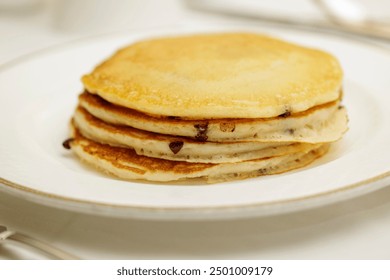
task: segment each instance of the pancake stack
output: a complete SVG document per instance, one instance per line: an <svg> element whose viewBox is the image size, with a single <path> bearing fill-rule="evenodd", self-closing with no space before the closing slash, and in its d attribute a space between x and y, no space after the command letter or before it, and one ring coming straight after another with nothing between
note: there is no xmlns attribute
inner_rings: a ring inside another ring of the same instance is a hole
<svg viewBox="0 0 390 280"><path fill-rule="evenodd" d="M345 108L341 105L342 91L342 71L338 62L332 55L318 50L302 47L263 35L246 33L222 33L151 39L133 44L120 50L82 78L85 90L79 97L79 103L71 122L71 138L64 142L64 146L71 149L84 161L106 172L124 179L156 181L173 181L200 178L210 182L231 180L280 173L305 166L328 151L330 144L340 139L347 129L347 116Z"/></svg>

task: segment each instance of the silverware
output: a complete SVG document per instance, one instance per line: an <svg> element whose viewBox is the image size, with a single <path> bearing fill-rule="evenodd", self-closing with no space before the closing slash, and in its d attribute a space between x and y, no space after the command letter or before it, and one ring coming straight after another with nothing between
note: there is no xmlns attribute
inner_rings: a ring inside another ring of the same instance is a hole
<svg viewBox="0 0 390 280"><path fill-rule="evenodd" d="M345 0L313 0L317 5L329 19L332 22L347 31L358 34L363 35L377 37L385 39L390 39L390 24L383 22L378 22L370 19L365 10L357 1Z"/></svg>
<svg viewBox="0 0 390 280"><path fill-rule="evenodd" d="M72 255L54 247L42 241L33 238L24 234L9 230L4 226L0 224L0 244L7 241L7 240L28 245L29 246L39 250L57 259L68 260L74 260L79 258Z"/></svg>
<svg viewBox="0 0 390 280"><path fill-rule="evenodd" d="M321 19L307 19L303 18L298 15L289 17L282 16L277 14L268 13L267 11L259 10L255 4L255 0L238 1L212 0L185 0L187 8L203 11L230 16L239 17L243 19L254 20L259 20L265 22L292 26L300 28L319 29L336 32L346 33L375 38L390 40L390 24L386 22L380 22L370 19L364 8L355 1L347 0L310 0L325 17L325 20Z"/></svg>

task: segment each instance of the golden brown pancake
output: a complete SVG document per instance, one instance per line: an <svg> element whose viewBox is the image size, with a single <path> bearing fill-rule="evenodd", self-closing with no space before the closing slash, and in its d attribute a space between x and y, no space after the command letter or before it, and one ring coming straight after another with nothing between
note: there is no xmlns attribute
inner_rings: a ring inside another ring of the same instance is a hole
<svg viewBox="0 0 390 280"><path fill-rule="evenodd" d="M286 112L287 107L290 113L302 112L315 106L338 100L342 81L342 70L336 58L326 52L293 44L263 35L248 33L223 33L219 34L206 34L152 39L135 43L118 51L82 79L85 88L91 93L95 93L112 103L150 114L198 119L211 118L268 118L278 116Z"/></svg>
<svg viewBox="0 0 390 280"><path fill-rule="evenodd" d="M306 150L299 152L282 156L246 161L235 163L222 163L218 164L206 163L194 163L182 161L173 161L149 157L138 155L133 149L116 147L96 142L83 137L75 128L73 131L73 139L68 142L73 151L85 162L109 174L114 175L120 178L130 180L143 180L164 182L200 178L204 179L210 183L221 181L236 179L241 179L263 175L275 174L285 172L296 168L305 166L325 153L328 149L328 145L317 145Z"/></svg>
<svg viewBox="0 0 390 280"><path fill-rule="evenodd" d="M85 109L78 107L74 115L74 125L83 136L96 142L108 144L112 146L125 147L134 149L137 154L157 158L179 161L215 163L234 162L271 157L294 153L304 150L307 150L310 146L314 147L314 144L302 143L295 143L233 142L200 142L184 137L180 137L153 133L126 126L113 125L100 120L90 115Z"/></svg>
<svg viewBox="0 0 390 280"><path fill-rule="evenodd" d="M251 118L239 119L212 119L190 120L183 119L176 117L168 117L149 115L135 110L112 104L97 96L85 92L79 96L79 104L91 114L96 117L108 123L130 126L139 129L157 133L178 136L186 136L201 141L245 141L274 142L299 142L312 143L331 142L339 140L347 129L347 117L345 108L341 107L337 101L314 107L304 112L292 114L285 114L275 118L249 119Z"/></svg>
<svg viewBox="0 0 390 280"><path fill-rule="evenodd" d="M326 52L297 45L263 35L246 33L223 33L219 34L205 34L149 39L135 43L118 51L82 78L85 90L80 96L71 126L72 139L65 142L64 146L73 150L80 159L105 172L128 180L143 180L164 182L199 178L208 182L224 181L280 173L305 166L328 151L330 144L340 139L347 130L348 119L346 109L341 105L343 73L337 59Z"/></svg>

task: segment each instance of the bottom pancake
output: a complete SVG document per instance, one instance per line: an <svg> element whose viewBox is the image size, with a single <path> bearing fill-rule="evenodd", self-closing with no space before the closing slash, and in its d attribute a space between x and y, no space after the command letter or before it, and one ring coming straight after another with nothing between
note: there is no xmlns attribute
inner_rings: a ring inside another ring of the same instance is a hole
<svg viewBox="0 0 390 280"><path fill-rule="evenodd" d="M73 139L68 144L74 152L84 161L105 172L127 180L143 180L164 182L200 178L204 179L209 183L267 175L280 173L305 166L324 154L328 151L329 144L323 144L313 145L304 150L294 153L280 156L244 161L236 163L221 163L217 164L209 163L196 163L181 161L174 161L138 155L134 150L129 148L113 147L109 145L95 142L84 137L73 127Z"/></svg>

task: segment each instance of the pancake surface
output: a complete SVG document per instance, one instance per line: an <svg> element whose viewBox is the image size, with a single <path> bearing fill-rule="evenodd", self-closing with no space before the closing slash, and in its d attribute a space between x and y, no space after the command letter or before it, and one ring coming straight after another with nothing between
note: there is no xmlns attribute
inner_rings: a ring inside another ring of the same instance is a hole
<svg viewBox="0 0 390 280"><path fill-rule="evenodd" d="M342 71L336 59L331 55L324 52L299 46L259 34L237 33L224 33L151 39L133 44L120 50L82 78L84 88L71 122L71 139L64 142L64 147L72 149L80 159L105 172L127 180L170 181L200 179L211 182L241 179L263 175L277 174L305 166L326 153L331 143L339 140L347 130L348 119L346 110L342 104Z"/></svg>
<svg viewBox="0 0 390 280"><path fill-rule="evenodd" d="M100 143L108 144L112 146L123 147L134 149L137 154L156 158L160 158L177 161L213 163L233 162L277 156L298 152L315 146L315 144L301 143L284 143L272 142L268 143L258 142L201 142L183 137L176 137L148 132L130 127L119 126L106 123L92 116L82 108L78 108L75 113L74 118L74 125L81 135Z"/></svg>
<svg viewBox="0 0 390 280"><path fill-rule="evenodd" d="M208 141L217 141L222 142L226 141L293 142L304 142L308 143L329 142L339 140L347 128L347 116L345 108L340 106L338 101L336 101L317 106L301 113L291 114L289 117L281 116L275 118L249 119L251 118L186 120L179 118L159 117L146 114L120 106L112 104L95 95L87 93L82 93L79 98L80 107L82 107L92 115L108 123L128 126L152 132L177 136L184 136L199 140L199 126L207 127L207 131L206 135Z"/></svg>
<svg viewBox="0 0 390 280"><path fill-rule="evenodd" d="M317 145L298 152L281 156L259 159L245 161L237 163L221 163L217 164L207 163L194 163L182 161L173 161L143 156L137 155L133 149L121 148L99 143L83 137L77 130L73 128L73 138L70 144L72 149L82 160L107 173L123 179L129 179L155 181L162 182L182 180L197 178L205 179L209 183L235 179L241 179L253 177L261 175L268 175L282 173L296 168L305 166L324 154L329 148L328 144L322 145Z"/></svg>
<svg viewBox="0 0 390 280"><path fill-rule="evenodd" d="M337 100L342 80L342 71L338 62L333 56L321 51L302 47L262 35L245 33L228 33L224 34L211 34L152 39L136 43L120 50L82 79L85 87L91 93L96 93L109 102L150 114L198 119L209 118L264 118L275 117L288 111L292 113L304 111L314 106Z"/></svg>

